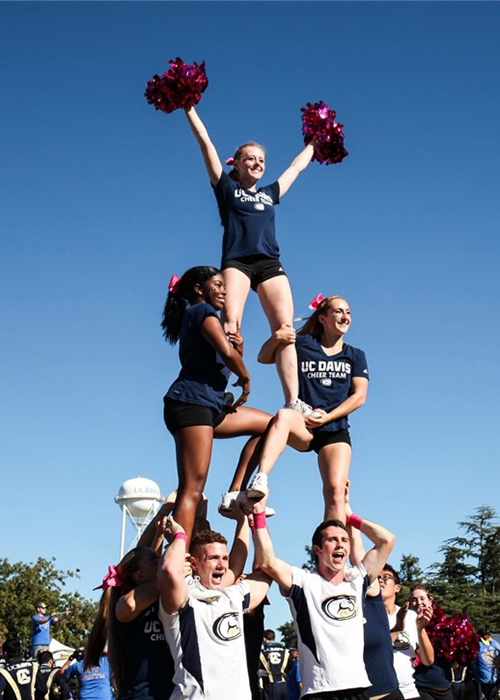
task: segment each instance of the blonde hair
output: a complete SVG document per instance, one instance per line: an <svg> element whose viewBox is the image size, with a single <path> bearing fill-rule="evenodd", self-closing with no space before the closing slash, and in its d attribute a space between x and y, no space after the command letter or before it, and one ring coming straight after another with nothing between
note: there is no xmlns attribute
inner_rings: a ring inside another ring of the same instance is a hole
<svg viewBox="0 0 500 700"><path fill-rule="evenodd" d="M319 341L323 332L323 326L318 317L326 313L332 301L339 299L348 302L345 298L339 295L332 295L322 300L311 316L310 316L306 322L297 332L298 335L310 335L314 338Z"/></svg>
<svg viewBox="0 0 500 700"><path fill-rule="evenodd" d="M239 160L241 157L245 148L250 147L255 147L260 149L266 155L266 151L265 147L258 143L253 141L251 141L243 144L238 147L233 157L233 161ZM229 173L229 177L237 182L239 180L238 175L238 171L233 165L232 169Z"/></svg>

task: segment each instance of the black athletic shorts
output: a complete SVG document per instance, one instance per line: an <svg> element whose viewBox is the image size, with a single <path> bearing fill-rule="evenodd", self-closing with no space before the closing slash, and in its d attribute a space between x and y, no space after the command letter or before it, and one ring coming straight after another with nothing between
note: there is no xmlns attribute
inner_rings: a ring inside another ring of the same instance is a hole
<svg viewBox="0 0 500 700"><path fill-rule="evenodd" d="M314 699L319 700L368 700L368 696L365 689L359 689L330 691L319 692L305 695L304 700Z"/></svg>
<svg viewBox="0 0 500 700"><path fill-rule="evenodd" d="M309 447L308 451L314 450L317 454L326 445L338 443L345 443L351 446L351 441L348 429L342 429L337 431L317 431L314 435Z"/></svg>
<svg viewBox="0 0 500 700"><path fill-rule="evenodd" d="M223 264L223 271L228 268L238 269L250 279L252 291L256 291L258 285L263 282L274 277L283 275L287 276L279 259L271 258L261 255L253 255L235 259L226 260Z"/></svg>
<svg viewBox="0 0 500 700"><path fill-rule="evenodd" d="M218 411L214 408L177 401L164 396L164 420L167 428L173 436L177 430L187 427L201 425L206 425L211 426L215 429L224 419L227 415L225 411Z"/></svg>
<svg viewBox="0 0 500 700"><path fill-rule="evenodd" d="M383 696L380 700L404 700L404 697L401 691L398 688L384 695ZM377 691L376 695L381 695ZM369 695L370 698L373 697Z"/></svg>

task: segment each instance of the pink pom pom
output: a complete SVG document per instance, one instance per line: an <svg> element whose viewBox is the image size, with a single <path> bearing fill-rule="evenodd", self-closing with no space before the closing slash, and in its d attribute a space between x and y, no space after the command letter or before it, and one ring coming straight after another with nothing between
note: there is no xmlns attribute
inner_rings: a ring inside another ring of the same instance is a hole
<svg viewBox="0 0 500 700"><path fill-rule="evenodd" d="M335 163L340 163L348 154L344 147L343 125L337 123L335 120L336 113L327 106L323 101L312 104L308 102L306 106L301 108L302 116L302 130L304 137L304 141L307 145L314 137L316 141L314 154L312 159L327 165Z"/></svg>
<svg viewBox="0 0 500 700"><path fill-rule="evenodd" d="M182 59L178 58L169 62L171 68L163 74L154 76L146 85L145 97L150 104L154 105L155 109L170 113L179 108L185 109L197 104L208 84L208 80L205 71L205 63L189 65L185 64Z"/></svg>

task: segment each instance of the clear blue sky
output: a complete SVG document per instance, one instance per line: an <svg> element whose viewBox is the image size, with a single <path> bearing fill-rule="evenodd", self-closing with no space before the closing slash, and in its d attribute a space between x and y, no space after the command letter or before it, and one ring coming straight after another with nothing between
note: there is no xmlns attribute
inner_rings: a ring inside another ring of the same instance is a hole
<svg viewBox="0 0 500 700"><path fill-rule="evenodd" d="M162 397L178 370L177 350L163 343L159 325L168 279L195 264L219 264L222 231L199 153L181 113L159 114L143 98L145 82L178 55L188 62L205 60L210 84L198 108L223 159L248 138L264 143L268 150L267 183L277 178L301 148L300 106L321 99L337 110L350 155L341 165L327 167L312 163L277 210L277 231L299 314L317 293L345 295L354 313L348 342L366 351L371 372L368 402L351 419L354 450L351 471L354 510L393 529L398 539L392 560L397 566L402 552L417 555L425 567L437 559L440 543L456 533L456 523L481 504L498 505L498 305L500 4L487 2L353 3L2 2L0 8L2 254L0 262L2 301L1 384L2 556L25 561L54 556L62 569L82 568L82 592L86 597L118 555L120 514L113 500L123 480L142 474L157 481L165 495L177 484L173 442L162 423ZM298 565L305 560L304 548L323 511L316 456L285 452L271 476L272 502L278 513L270 525L279 556ZM256 365L256 353L268 334L265 318L253 294L245 312L246 359L253 378L251 404L274 413L283 401L274 368ZM213 508L229 482L242 440L216 444L207 488L214 527L231 532ZM274 591L267 621L273 627L290 618L288 608Z"/></svg>

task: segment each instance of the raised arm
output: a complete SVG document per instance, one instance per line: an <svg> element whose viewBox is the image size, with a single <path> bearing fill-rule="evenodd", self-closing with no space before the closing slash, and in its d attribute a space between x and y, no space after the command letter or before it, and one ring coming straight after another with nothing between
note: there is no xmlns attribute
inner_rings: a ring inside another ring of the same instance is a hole
<svg viewBox="0 0 500 700"><path fill-rule="evenodd" d="M170 542L161 559L158 571L158 575L162 607L168 614L172 614L183 608L187 601L189 594L184 575L184 563L186 552L186 544L184 529L171 517L167 524L165 534Z"/></svg>
<svg viewBox="0 0 500 700"><path fill-rule="evenodd" d="M366 553L360 531L359 529L348 524L347 526L350 542L350 560L352 565L356 566L363 562ZM373 598L379 594L380 590L378 579L375 579L368 590L366 595ZM349 482L346 488L346 515L347 519L353 514L352 511L349 500Z"/></svg>
<svg viewBox="0 0 500 700"><path fill-rule="evenodd" d="M196 140L200 147L209 178L213 186L217 184L221 176L223 168L216 150L212 142L205 126L193 106L185 110L185 113L192 132Z"/></svg>
<svg viewBox="0 0 500 700"><path fill-rule="evenodd" d="M250 392L250 378L248 372L241 356L234 348L226 336L218 319L214 316L208 316L204 321L202 327L202 332L207 341L212 345L221 358L224 363L239 379L232 385L242 387L242 393L232 406L236 408L246 402L248 396Z"/></svg>
<svg viewBox="0 0 500 700"><path fill-rule="evenodd" d="M420 660L425 666L430 666L434 663L435 657L434 649L425 628L432 618L433 610L430 608L418 613L416 622L418 637L418 646L417 653Z"/></svg>
<svg viewBox="0 0 500 700"><path fill-rule="evenodd" d="M177 491L171 492L147 527L142 534L138 542L138 546L142 546L149 547L160 553L164 537L164 531L166 523L165 519L173 511L177 493Z"/></svg>
<svg viewBox="0 0 500 700"><path fill-rule="evenodd" d="M375 580L382 570L395 543L395 536L385 528L369 521L360 519L356 516L352 515L348 519L348 526L356 527L374 543L374 547L366 553L362 561L364 567L371 583Z"/></svg>
<svg viewBox="0 0 500 700"><path fill-rule="evenodd" d="M268 496L266 496L254 504L253 503L252 512L254 519L253 537L255 550L255 566L259 568L273 580L277 582L283 592L287 595L291 589L293 577L293 571L291 566L285 562L276 558L274 552L272 541L269 532L265 523L265 508Z"/></svg>
<svg viewBox="0 0 500 700"><path fill-rule="evenodd" d="M278 179L280 191L280 198L283 197L302 171L308 166L314 154L314 140L312 140L297 156Z"/></svg>
<svg viewBox="0 0 500 700"><path fill-rule="evenodd" d="M294 328L288 324L284 323L280 327L263 345L259 351L258 362L264 364L275 364L275 353L280 344L286 345L295 344L296 333Z"/></svg>
<svg viewBox="0 0 500 700"><path fill-rule="evenodd" d="M140 585L130 591L118 600L115 611L116 617L120 622L127 623L137 618L141 612L158 600L160 589L159 580L154 580Z"/></svg>
<svg viewBox="0 0 500 700"><path fill-rule="evenodd" d="M231 585L237 581L243 572L248 555L249 549L249 530L248 519L235 503L230 512L224 515L236 521L236 526L234 539L229 558L229 567L226 574L225 585Z"/></svg>

